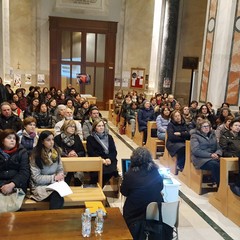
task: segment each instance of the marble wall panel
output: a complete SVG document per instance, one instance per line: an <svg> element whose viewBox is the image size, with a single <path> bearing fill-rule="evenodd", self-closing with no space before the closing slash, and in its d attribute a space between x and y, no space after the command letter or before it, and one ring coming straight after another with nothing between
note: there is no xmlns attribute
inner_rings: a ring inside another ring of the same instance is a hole
<svg viewBox="0 0 240 240"><path fill-rule="evenodd" d="M203 60L203 66L201 84L200 95L200 99L198 99L202 102L206 102L207 98L208 84L211 65L211 61L213 48L214 37L216 20L218 1L219 0L211 0L209 6L209 13L207 21L208 21L205 49Z"/></svg>
<svg viewBox="0 0 240 240"><path fill-rule="evenodd" d="M231 59L229 67L228 79L227 86L225 101L232 105L236 105L237 106L239 101L240 87L239 88L240 80L240 0L237 0L237 4L234 27L234 33L233 37L231 55Z"/></svg>

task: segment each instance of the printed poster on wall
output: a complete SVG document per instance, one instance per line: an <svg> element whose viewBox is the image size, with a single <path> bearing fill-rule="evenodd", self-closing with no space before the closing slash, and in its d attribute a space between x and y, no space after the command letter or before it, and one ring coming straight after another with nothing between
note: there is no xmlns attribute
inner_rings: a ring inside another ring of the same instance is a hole
<svg viewBox="0 0 240 240"><path fill-rule="evenodd" d="M14 86L17 87L21 87L21 74L14 74Z"/></svg>
<svg viewBox="0 0 240 240"><path fill-rule="evenodd" d="M32 75L30 74L25 74L25 84L32 84Z"/></svg>
<svg viewBox="0 0 240 240"><path fill-rule="evenodd" d="M37 80L37 84L41 85L45 84L45 75L43 74L38 74Z"/></svg>

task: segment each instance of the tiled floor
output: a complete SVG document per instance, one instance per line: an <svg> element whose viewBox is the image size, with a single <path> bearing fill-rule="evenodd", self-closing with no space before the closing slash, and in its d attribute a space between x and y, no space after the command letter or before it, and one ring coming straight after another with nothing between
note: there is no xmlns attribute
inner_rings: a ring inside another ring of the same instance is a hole
<svg viewBox="0 0 240 240"><path fill-rule="evenodd" d="M179 226L178 231L180 240L210 240L208 239L215 240L225 239L229 240L233 239L236 240L240 240L240 228L223 215L216 209L212 205L208 203L208 193L200 196L195 193L185 185L186 184L181 183L180 190L180 201L179 222ZM121 158L129 158L132 152L131 148L136 148L137 146L133 141L124 135L119 135L116 127L109 121L110 133L113 137L115 141L118 152L118 166L120 170ZM124 201L124 197L120 196L119 198L107 198L110 206L118 207L122 210L123 205ZM178 176L172 176L175 178L179 181ZM107 115L107 112L103 112L103 115Z"/></svg>

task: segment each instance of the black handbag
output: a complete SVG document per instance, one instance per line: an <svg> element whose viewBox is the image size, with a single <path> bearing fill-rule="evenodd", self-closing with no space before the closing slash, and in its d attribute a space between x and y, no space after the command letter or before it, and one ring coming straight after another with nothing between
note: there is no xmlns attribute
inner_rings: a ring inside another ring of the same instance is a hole
<svg viewBox="0 0 240 240"><path fill-rule="evenodd" d="M159 215L159 219L158 221L154 220L143 220L141 226L140 234L139 235L138 240L169 240L173 239L173 228L170 226L164 223L163 224L161 210L162 204L160 203L162 202L158 203Z"/></svg>

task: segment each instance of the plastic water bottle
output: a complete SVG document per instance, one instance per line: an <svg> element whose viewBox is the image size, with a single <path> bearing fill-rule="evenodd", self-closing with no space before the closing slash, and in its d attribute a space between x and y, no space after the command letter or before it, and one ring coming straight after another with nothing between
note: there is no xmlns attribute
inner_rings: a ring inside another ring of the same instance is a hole
<svg viewBox="0 0 240 240"><path fill-rule="evenodd" d="M104 218L103 217L104 213L102 209L98 209L96 213L95 224L95 235L98 236L96 235L101 235L103 231Z"/></svg>
<svg viewBox="0 0 240 240"><path fill-rule="evenodd" d="M82 236L85 237L90 237L91 231L91 214L88 208L87 207L85 211L82 215Z"/></svg>

